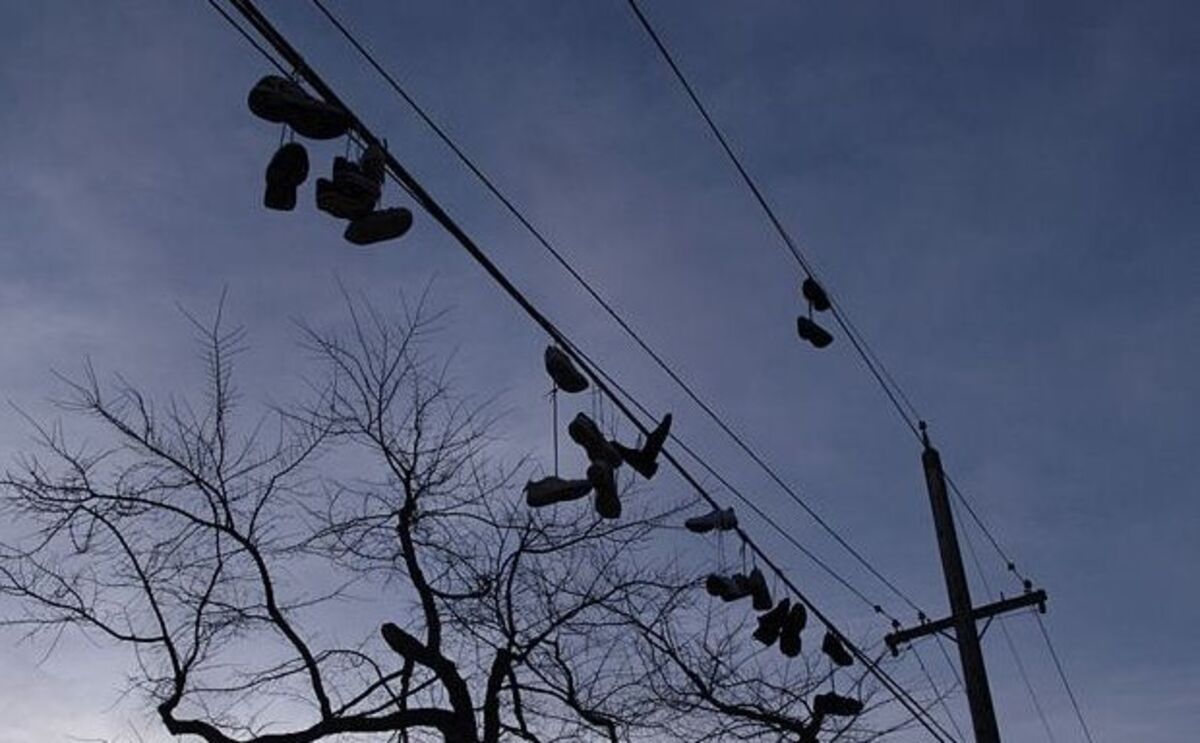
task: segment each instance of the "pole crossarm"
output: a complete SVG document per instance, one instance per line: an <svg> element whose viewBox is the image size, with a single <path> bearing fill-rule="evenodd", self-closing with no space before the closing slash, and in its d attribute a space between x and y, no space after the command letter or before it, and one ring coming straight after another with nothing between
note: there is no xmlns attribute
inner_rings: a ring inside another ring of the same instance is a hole
<svg viewBox="0 0 1200 743"><path fill-rule="evenodd" d="M1044 590L1040 589L1016 597L1005 599L973 609L971 616L975 622L1026 607L1036 605L1040 613L1046 613L1045 604L1048 596ZM911 628L897 630L885 636L885 641L893 656L897 656L899 646L921 637L945 631L954 627L956 621L954 617L947 617L942 619L925 623Z"/></svg>

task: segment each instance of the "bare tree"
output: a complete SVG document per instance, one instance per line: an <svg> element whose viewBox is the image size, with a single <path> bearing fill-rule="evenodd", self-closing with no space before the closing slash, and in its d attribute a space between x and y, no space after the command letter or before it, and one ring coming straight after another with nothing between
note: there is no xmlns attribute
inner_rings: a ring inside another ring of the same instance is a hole
<svg viewBox="0 0 1200 743"><path fill-rule="evenodd" d="M0 548L0 593L8 597L4 623L36 634L75 628L132 650L140 672L129 683L149 700L168 733L212 742L304 743L317 740L480 741L813 739L822 727L830 736L864 741L888 732L852 720L839 727L812 715L808 700L827 678L813 661L782 662L750 643L748 621L713 613L696 568L684 569L669 545L682 503L639 495L632 479L624 483L625 516L602 521L581 503L531 511L517 493L531 463L495 457L497 416L453 392L446 369L426 351L439 319L419 307L392 321L365 303L348 301L349 321L341 334L302 326L303 346L316 358L308 401L245 421L231 371L244 337L221 321L195 325L205 350L207 383L202 400L154 402L122 377L106 386L89 366L79 378L67 379L63 410L97 420L110 437L102 449L74 445L60 425L34 424L42 449L20 460L2 481L4 514L26 529L26 538Z"/></svg>

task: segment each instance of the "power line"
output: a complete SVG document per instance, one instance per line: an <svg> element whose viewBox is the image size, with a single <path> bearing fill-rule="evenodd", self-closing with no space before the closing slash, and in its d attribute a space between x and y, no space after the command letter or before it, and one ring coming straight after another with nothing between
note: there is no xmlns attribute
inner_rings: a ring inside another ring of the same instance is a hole
<svg viewBox="0 0 1200 743"><path fill-rule="evenodd" d="M959 738L966 740L962 731L956 718L949 706L947 701L947 697L950 692L944 695L940 691L932 675L926 665L915 644L909 646L913 652L920 668L930 685L936 699L938 699L943 710Z"/></svg>
<svg viewBox="0 0 1200 743"><path fill-rule="evenodd" d="M754 463L867 571L916 612L923 613L919 606L871 563L799 495L750 445L745 438L732 428L642 337L616 309L594 287L476 164L376 58L326 6L322 0L311 0L321 13L453 153L457 158L555 260L656 364ZM865 600L878 613L883 613L878 604L870 601L804 548L800 549L844 585ZM765 517L757 508L752 506L759 515Z"/></svg>
<svg viewBox="0 0 1200 743"><path fill-rule="evenodd" d="M1055 738L1047 718L1032 684L1025 671L1024 666L1015 644L1013 642L1005 624L1001 621L1000 626L1008 648L1019 671L1020 676L1049 741L1054 743ZM984 572L973 542L968 531L964 530L963 533L973 565L989 597L995 597L989 580Z"/></svg>
<svg viewBox="0 0 1200 743"><path fill-rule="evenodd" d="M385 153L387 167L391 174L409 188L416 202L457 241L460 245L533 321L568 353L589 377L599 391L617 407L643 435L649 435L649 429L607 385L590 365L585 364L568 339L520 290L409 172L389 153ZM783 572L779 567L750 537L740 526L735 531L745 546L770 569L833 635L843 642L849 651L862 662L873 676L938 740L952 739L934 718L927 715L909 693L841 631L832 622ZM351 127L369 145L381 145L380 141L305 61L302 57L258 10L251 0L228 0L232 5L325 101L345 111ZM670 451L664 449L660 454L714 509L720 506Z"/></svg>
<svg viewBox="0 0 1200 743"><path fill-rule="evenodd" d="M1091 733L1059 657L1055 649L1048 632L1040 615L1035 614L1036 621L1059 676L1066 691L1080 726L1088 743L1094 743Z"/></svg>
<svg viewBox="0 0 1200 743"><path fill-rule="evenodd" d="M635 0L626 0L629 7L665 61L765 214L789 252L806 276L819 282L828 294L833 316L869 372L879 385L911 433L920 441L919 424L923 417L854 324L845 310L819 278L811 260L804 255L744 165L684 74L666 45ZM1015 564L1002 550L997 539L979 518L962 492L951 483L955 495L966 507L1012 572L1016 573Z"/></svg>

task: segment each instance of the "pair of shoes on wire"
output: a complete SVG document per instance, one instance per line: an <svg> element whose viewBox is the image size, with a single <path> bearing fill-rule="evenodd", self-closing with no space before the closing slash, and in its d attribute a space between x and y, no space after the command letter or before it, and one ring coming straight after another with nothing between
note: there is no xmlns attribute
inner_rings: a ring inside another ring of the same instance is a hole
<svg viewBox="0 0 1200 743"><path fill-rule="evenodd" d="M525 485L526 501L530 507L539 508L559 503L577 500L585 497L592 492L593 486L591 482L585 479L569 480L553 476L549 476L535 481L531 480Z"/></svg>
<svg viewBox="0 0 1200 743"><path fill-rule="evenodd" d="M289 212L295 208L297 200L297 189L307 178L309 171L309 161L306 149L301 143L290 142L281 146L272 157L266 170L266 188L264 196L264 206L270 209Z"/></svg>
<svg viewBox="0 0 1200 743"><path fill-rule="evenodd" d="M780 651L789 658L797 657L801 651L801 633L807 623L807 610L802 602L797 601L793 604L786 596L774 608L758 617L758 627L754 633L754 638L766 646L770 646L778 641L780 645Z"/></svg>
<svg viewBox="0 0 1200 743"><path fill-rule="evenodd" d="M382 183L366 175L359 164L344 157L339 156L334 159L331 179L319 178L317 182L316 197L317 208L336 218L348 220L354 220L364 217L372 212L381 194Z"/></svg>
<svg viewBox="0 0 1200 743"><path fill-rule="evenodd" d="M833 340L833 336L826 330L811 319L812 311L824 312L831 308L831 304L825 291L813 278L807 277L802 284L802 293L809 305L809 313L807 317L802 315L797 318L797 330L799 337L819 349L829 346Z"/></svg>
<svg viewBox="0 0 1200 743"><path fill-rule="evenodd" d="M764 576L758 568L754 568L749 575L738 573L728 576L710 574L705 581L706 590L710 595L720 598L727 603L747 597L752 597L753 605L756 610L764 611L771 608L772 602L769 589Z"/></svg>
<svg viewBox="0 0 1200 743"><path fill-rule="evenodd" d="M861 700L830 692L814 696L813 711L814 716L854 717L862 713L864 705Z"/></svg>
<svg viewBox="0 0 1200 743"><path fill-rule="evenodd" d="M618 452L624 462L646 479L651 479L656 473L658 469L657 459L668 436L672 422L672 416L669 412L648 435L645 442L638 448L627 447L615 441L611 442L613 446Z"/></svg>
<svg viewBox="0 0 1200 743"><path fill-rule="evenodd" d="M411 211L403 207L378 209L376 205L381 195L385 174L386 157L380 146L372 144L366 148L357 162L339 156L334 159L331 179L318 178L316 194L317 208L333 216L351 221L344 233L345 240L357 245L368 245L400 237L410 229L413 221Z"/></svg>
<svg viewBox="0 0 1200 743"><path fill-rule="evenodd" d="M853 657L843 644L836 634L827 630L823 640L821 649L831 660L836 666L847 667L853 665L854 661Z"/></svg>
<svg viewBox="0 0 1200 743"><path fill-rule="evenodd" d="M267 75L258 81L248 94L248 106L255 115L267 121L285 124L302 136L316 140L328 140L343 136L349 130L350 118L345 110L309 95L296 81L276 75Z"/></svg>
<svg viewBox="0 0 1200 743"><path fill-rule="evenodd" d="M546 371L553 381L556 387L568 393L577 393L586 390L589 385L588 379L577 369L569 356L562 350L553 344L546 348L544 355L544 360Z"/></svg>
<svg viewBox="0 0 1200 743"><path fill-rule="evenodd" d="M685 528L694 533L701 534L715 530L720 531L728 531L737 527L738 523L733 507L723 509L715 509L704 515L690 518L685 521Z"/></svg>

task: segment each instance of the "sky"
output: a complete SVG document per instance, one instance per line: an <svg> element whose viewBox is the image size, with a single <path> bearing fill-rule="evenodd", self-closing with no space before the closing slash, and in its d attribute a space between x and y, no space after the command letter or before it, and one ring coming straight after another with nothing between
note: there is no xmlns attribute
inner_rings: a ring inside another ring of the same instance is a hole
<svg viewBox="0 0 1200 743"><path fill-rule="evenodd" d="M950 471L1021 571L1051 596L1045 621L1097 742L1189 740L1200 721L1199 467L1200 351L1200 98L1200 10L1186 2L827 3L646 0L644 9L828 286L922 413ZM180 308L207 315L227 288L229 311L249 332L241 376L246 399L267 401L299 385L295 319L332 323L344 312L338 283L384 303L424 290L450 313L444 338L462 388L499 397L509 412L502 446L548 456L550 424L540 360L546 339L431 220L420 213L406 238L367 251L342 242L340 225L311 207L312 183L344 144L309 143L313 172L291 214L261 208L263 173L280 131L248 113L245 93L270 67L203 2L44 2L0 7L0 139L2 246L0 250L0 396L36 417L53 416L54 370L74 373L85 360L165 394L199 381L196 351ZM623 2L365 2L334 3L343 20L563 253L808 502L933 616L947 611L916 444L843 337L821 352L795 338L801 275ZM360 60L309 3L274 0L261 8L534 302L654 410L674 412L677 429L789 530L907 622L913 614L861 569L741 456L564 274ZM0 633L0 743L126 737L144 718L116 693L129 659L72 637L56 651ZM1058 742L1084 740L1033 617L1004 620ZM1006 740L1047 740L1002 635L992 630L983 641ZM862 607L747 513L746 527L841 620L863 633L886 631ZM978 530L963 524L993 590L1020 590ZM0 415L0 460L31 450L29 428L9 406ZM384 201L412 207L394 186ZM976 601L990 595L973 571ZM683 492L678 477L655 486ZM947 686L948 668L929 664Z"/></svg>

